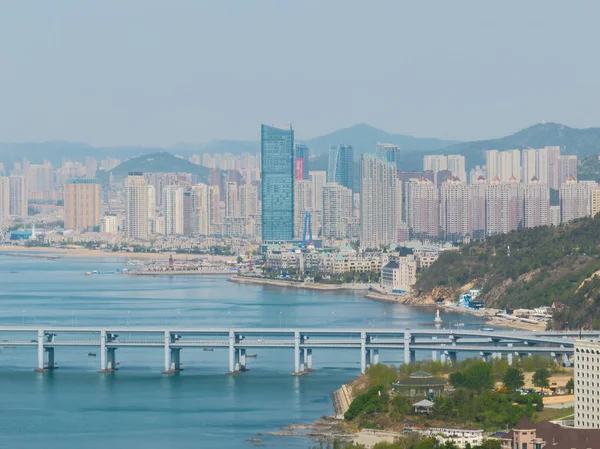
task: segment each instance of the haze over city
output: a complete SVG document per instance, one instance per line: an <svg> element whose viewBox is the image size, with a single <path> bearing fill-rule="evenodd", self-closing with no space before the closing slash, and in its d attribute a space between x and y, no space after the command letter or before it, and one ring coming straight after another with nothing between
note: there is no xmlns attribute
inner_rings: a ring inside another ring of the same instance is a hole
<svg viewBox="0 0 600 449"><path fill-rule="evenodd" d="M299 139L307 139L362 122L396 133L456 140L472 140L503 136L544 120L581 128L600 125L598 78L599 64L594 56L600 36L595 20L600 11L598 2L521 1L488 2L312 1L292 2L264 1L240 2L158 1L152 0L88 2L54 1L11 2L0 14L0 52L3 56L0 77L0 142L63 140L103 145L143 145L166 146L182 142L200 143L213 139L259 140L258 124L292 122Z"/></svg>

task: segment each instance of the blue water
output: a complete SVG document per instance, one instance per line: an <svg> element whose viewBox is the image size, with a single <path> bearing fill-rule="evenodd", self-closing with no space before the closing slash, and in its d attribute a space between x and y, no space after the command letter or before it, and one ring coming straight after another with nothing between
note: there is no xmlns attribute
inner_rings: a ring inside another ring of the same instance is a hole
<svg viewBox="0 0 600 449"><path fill-rule="evenodd" d="M186 348L182 352L184 371L174 376L162 376L163 352L156 349L118 349L119 371L108 375L98 373L100 357L87 357L87 350L58 348L55 355L61 369L50 373L33 373L37 359L35 348L1 348L0 353L0 448L132 448L251 448L255 444L245 439L257 437L268 447L307 448L311 442L305 437L279 437L266 434L293 423L309 423L323 415L332 413L331 392L359 375L359 354L351 350L320 350L313 353L314 373L299 377L293 377L293 353L287 349L260 350L257 358L248 360L250 371L236 376L227 375L228 351L216 349L212 352ZM66 259L54 260L0 256L0 325L60 325L73 326L98 325L167 325L193 327L419 327L432 326L433 311L363 299L360 293L327 293L230 283L221 277L133 277L117 275L84 276L86 270L108 271L124 267L123 261L107 259ZM398 365L403 356L399 351L381 351L381 361ZM460 320L467 326L480 325L474 317L445 315L445 321Z"/></svg>

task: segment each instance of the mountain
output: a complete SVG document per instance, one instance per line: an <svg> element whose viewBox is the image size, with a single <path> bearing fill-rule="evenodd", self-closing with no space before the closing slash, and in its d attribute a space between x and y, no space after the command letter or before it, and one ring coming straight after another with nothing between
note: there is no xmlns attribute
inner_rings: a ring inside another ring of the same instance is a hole
<svg viewBox="0 0 600 449"><path fill-rule="evenodd" d="M595 315L600 320L600 297L600 213L594 218L586 218L555 227L537 227L495 236L463 246L459 251L446 251L425 271L415 286L414 296L408 299L421 302L441 297L455 302L459 293L470 288L481 288L481 294L479 298L489 307L531 308L551 305L556 302L566 304L565 310L556 316L552 324L557 329L569 322L569 328L589 327ZM600 322L594 322L596 329Z"/></svg>
<svg viewBox="0 0 600 449"><path fill-rule="evenodd" d="M190 173L199 175L202 180L207 180L210 171L208 168L194 164L184 159L181 159L167 152L158 152L132 158L114 168L109 172L116 178L123 178L127 176L129 172L141 172L145 173L156 172L171 172Z"/></svg>
<svg viewBox="0 0 600 449"><path fill-rule="evenodd" d="M600 182L600 154L594 154L582 160L578 166L578 180L588 180L593 181Z"/></svg>
<svg viewBox="0 0 600 449"><path fill-rule="evenodd" d="M429 151L444 148L456 143L456 141L450 141L433 138L419 138L407 135L392 134L365 124L358 124L337 131L302 142L308 145L312 154L327 154L331 145L336 145L343 143L353 146L356 154L375 152L375 147L378 142L397 144L403 150L408 152L413 151Z"/></svg>
<svg viewBox="0 0 600 449"><path fill-rule="evenodd" d="M555 123L541 123L529 127L508 136L495 139L458 143L444 148L440 151L426 152L430 154L461 154L465 156L468 169L476 165L485 165L485 151L492 149L504 150L511 149L541 148L545 146L561 146L561 154L572 154L584 158L590 155L598 153L600 146L600 128L578 129Z"/></svg>

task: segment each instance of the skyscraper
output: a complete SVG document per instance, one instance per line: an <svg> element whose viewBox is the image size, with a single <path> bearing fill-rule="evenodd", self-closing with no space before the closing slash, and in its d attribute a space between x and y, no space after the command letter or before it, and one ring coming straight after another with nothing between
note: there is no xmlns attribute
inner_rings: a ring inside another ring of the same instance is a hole
<svg viewBox="0 0 600 449"><path fill-rule="evenodd" d="M90 230L99 229L101 214L101 184L99 180L95 179L80 178L67 180L64 186L64 225L65 229L83 230Z"/></svg>
<svg viewBox="0 0 600 449"><path fill-rule="evenodd" d="M146 239L148 235L148 220L149 216L148 211L148 195L149 191L143 174L139 172L130 172L125 182L126 190L126 217L125 224L127 237Z"/></svg>
<svg viewBox="0 0 600 449"><path fill-rule="evenodd" d="M163 189L163 211L165 222L165 235L184 235L184 188L177 186L168 186Z"/></svg>
<svg viewBox="0 0 600 449"><path fill-rule="evenodd" d="M438 188L428 179L422 178L408 183L407 184L407 219L409 228L413 236L423 238L437 238L439 233L439 213Z"/></svg>
<svg viewBox="0 0 600 449"><path fill-rule="evenodd" d="M374 155L362 154L360 168L360 245L361 249L378 248L382 245L388 245L397 241L401 212L401 185L396 175L396 167Z"/></svg>
<svg viewBox="0 0 600 449"><path fill-rule="evenodd" d="M10 215L10 185L9 178L2 176L0 179L0 219L4 218L8 218Z"/></svg>
<svg viewBox="0 0 600 449"><path fill-rule="evenodd" d="M18 217L24 217L28 215L27 183L26 176L11 176L9 179L9 207L10 215Z"/></svg>
<svg viewBox="0 0 600 449"><path fill-rule="evenodd" d="M309 180L309 146L302 144L296 144L295 149L295 180Z"/></svg>
<svg viewBox="0 0 600 449"><path fill-rule="evenodd" d="M259 212L258 187L254 184L243 184L239 186L239 199L240 217L244 218L248 218L252 215L257 215Z"/></svg>
<svg viewBox="0 0 600 449"><path fill-rule="evenodd" d="M441 155L428 155L423 157L423 170L426 171L430 170L436 173L439 171L448 169L448 161L447 156Z"/></svg>
<svg viewBox="0 0 600 449"><path fill-rule="evenodd" d="M497 177L491 183L486 186L486 231L487 235L492 235L506 233L519 229L522 216L522 210L519 203L519 185L514 177L508 182L500 182Z"/></svg>
<svg viewBox="0 0 600 449"><path fill-rule="evenodd" d="M471 225L471 236L474 238L483 238L486 234L486 197L487 183L484 177L481 174L469 187L470 191Z"/></svg>
<svg viewBox="0 0 600 449"><path fill-rule="evenodd" d="M208 197L208 186L205 184L197 184L192 187L192 207L193 211L192 232L195 235L201 235L206 236L210 234L209 210Z"/></svg>
<svg viewBox="0 0 600 449"><path fill-rule="evenodd" d="M558 160L558 188L564 184L568 179L572 177L577 182L577 156L573 155L566 155L564 156L560 156Z"/></svg>
<svg viewBox="0 0 600 449"><path fill-rule="evenodd" d="M327 173L324 171L312 171L308 173L312 184L313 206L313 210L322 210L323 188L327 181Z"/></svg>
<svg viewBox="0 0 600 449"><path fill-rule="evenodd" d="M529 183L535 177L537 177L536 173L537 171L537 149L524 149L522 155L523 183Z"/></svg>
<svg viewBox="0 0 600 449"><path fill-rule="evenodd" d="M520 150L516 149L512 150L501 151L495 150L486 150L487 180L493 180L496 176L500 182L508 182L511 178L515 178L518 183L521 178Z"/></svg>
<svg viewBox="0 0 600 449"><path fill-rule="evenodd" d="M239 205L238 198L239 200L238 188L238 184L234 182L226 182L225 208L225 218L239 218Z"/></svg>
<svg viewBox="0 0 600 449"><path fill-rule="evenodd" d="M323 188L322 234L324 239L338 240L343 239L346 234L345 224L347 219L352 216L352 191L349 189L336 183L327 183Z"/></svg>
<svg viewBox="0 0 600 449"><path fill-rule="evenodd" d="M559 170L560 146L549 146L544 148L546 148L548 156L548 184L549 188L557 190L560 188L559 175Z"/></svg>
<svg viewBox="0 0 600 449"><path fill-rule="evenodd" d="M590 202L591 192L595 183L577 182L573 177L569 177L562 185L559 192L561 212L561 223L567 223L576 219L591 215L591 200Z"/></svg>
<svg viewBox="0 0 600 449"><path fill-rule="evenodd" d="M327 178L327 182L335 182L343 186L353 190L354 178L354 154L352 146L348 145L330 146L328 165Z"/></svg>
<svg viewBox="0 0 600 449"><path fill-rule="evenodd" d="M445 240L457 240L471 234L471 202L469 186L464 183L457 177L452 177L443 184L440 189L440 226L442 234Z"/></svg>
<svg viewBox="0 0 600 449"><path fill-rule="evenodd" d="M467 177L465 163L465 157L462 155L447 155L447 169L451 172L453 176L458 178L463 184L467 184Z"/></svg>
<svg viewBox="0 0 600 449"><path fill-rule="evenodd" d="M401 169L401 151L399 146L394 144L386 143L376 143L376 150L377 156L386 161L394 165L398 171Z"/></svg>
<svg viewBox="0 0 600 449"><path fill-rule="evenodd" d="M294 215L293 211L294 201L294 160L293 156L294 142L294 133L291 125L284 127L277 127L265 125L261 125L261 156L262 166L261 170L262 186L262 241L288 241L293 239L294 231Z"/></svg>
<svg viewBox="0 0 600 449"><path fill-rule="evenodd" d="M542 226L546 226L550 224L550 214L549 189L548 184L540 183L535 176L529 183L520 185L523 204L523 227L528 228Z"/></svg>
<svg viewBox="0 0 600 449"><path fill-rule="evenodd" d="M294 184L294 238L301 238L303 230L305 216L307 212L312 212L312 185L310 180L297 180Z"/></svg>

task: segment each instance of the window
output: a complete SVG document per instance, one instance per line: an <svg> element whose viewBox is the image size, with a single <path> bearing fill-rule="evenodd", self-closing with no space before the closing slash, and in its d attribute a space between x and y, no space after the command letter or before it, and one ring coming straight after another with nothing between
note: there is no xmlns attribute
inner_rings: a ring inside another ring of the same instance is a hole
<svg viewBox="0 0 600 449"><path fill-rule="evenodd" d="M522 443L522 449L527 449L527 443Z"/></svg>

